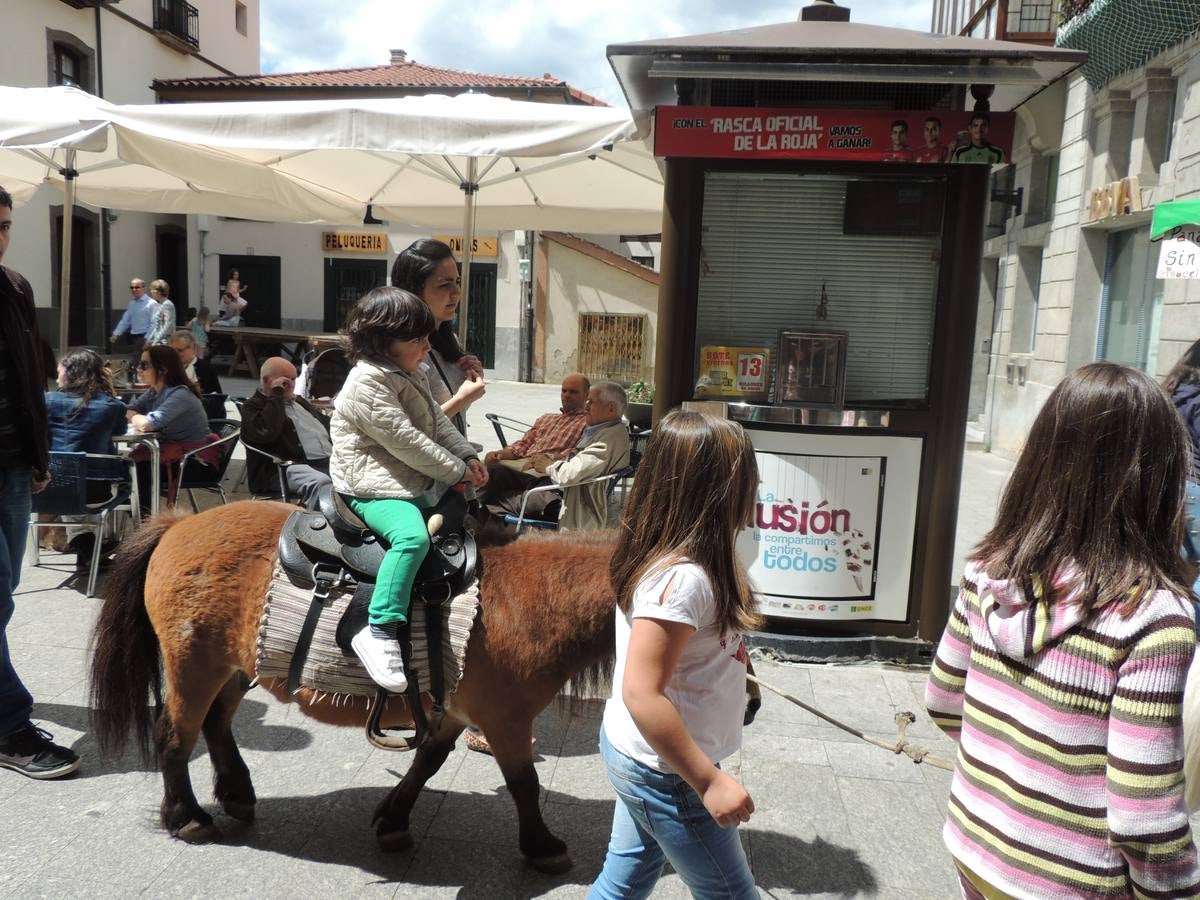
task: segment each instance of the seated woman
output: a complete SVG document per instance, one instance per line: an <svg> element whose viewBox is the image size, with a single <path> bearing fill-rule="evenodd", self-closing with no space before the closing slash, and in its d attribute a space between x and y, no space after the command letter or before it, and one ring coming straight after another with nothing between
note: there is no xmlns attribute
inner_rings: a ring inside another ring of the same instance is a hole
<svg viewBox="0 0 1200 900"><path fill-rule="evenodd" d="M169 459L165 446L169 442L187 449L187 445L198 446L209 441L210 429L207 416L198 389L188 378L176 350L166 345L153 345L143 349L137 368L139 379L150 388L130 404L128 416L131 431L157 433L164 447L163 459ZM150 463L139 461L137 468L140 499L144 510L150 506Z"/></svg>
<svg viewBox="0 0 1200 900"><path fill-rule="evenodd" d="M386 689L400 694L407 688L399 641L407 626L410 595L415 577L430 544L423 511L435 505L448 486L467 479L479 487L487 482L487 472L474 450L434 401L420 365L428 353L435 320L424 303L406 290L381 286L363 296L350 313L345 332L355 364L336 400L331 425L332 451L330 471L334 489L347 496L347 503L388 546L370 601L367 626L352 639L352 646L371 678Z"/></svg>
<svg viewBox="0 0 1200 900"><path fill-rule="evenodd" d="M58 391L46 391L45 398L48 416L51 451L78 452L115 455L116 450L112 436L125 431L127 406L115 397L112 375L99 353L86 349L69 352L57 366ZM88 470L89 480L87 486L88 504L103 504L112 497L112 481L125 475L125 467L119 461L89 461ZM86 569L90 563L95 536L92 532L68 525L66 529L69 550L77 555L77 568ZM76 521L79 517L62 517L64 521Z"/></svg>

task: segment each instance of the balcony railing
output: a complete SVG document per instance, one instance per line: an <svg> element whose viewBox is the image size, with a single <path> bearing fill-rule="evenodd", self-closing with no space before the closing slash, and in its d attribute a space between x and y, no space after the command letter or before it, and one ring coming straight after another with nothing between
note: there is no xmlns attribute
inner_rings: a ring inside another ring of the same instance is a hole
<svg viewBox="0 0 1200 900"><path fill-rule="evenodd" d="M200 46L199 33L199 10L185 0L154 0L154 30L163 41L184 52L198 51Z"/></svg>

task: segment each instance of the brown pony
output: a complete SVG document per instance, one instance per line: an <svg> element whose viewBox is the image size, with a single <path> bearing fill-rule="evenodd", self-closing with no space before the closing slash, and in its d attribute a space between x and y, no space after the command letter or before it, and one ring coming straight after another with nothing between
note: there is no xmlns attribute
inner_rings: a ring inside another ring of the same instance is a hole
<svg viewBox="0 0 1200 900"><path fill-rule="evenodd" d="M203 732L214 769L214 795L229 815L245 822L253 819L256 796L231 730L234 713L255 672L256 644L264 602L276 560L278 535L294 507L275 502L242 501L188 516L166 515L154 519L125 541L104 592L103 607L94 632L91 697L96 735L103 751L119 751L134 730L145 756L152 745L165 781L160 820L171 835L196 844L218 840L221 832L196 800L188 774L188 759ZM481 612L468 645L463 678L401 782L382 800L375 812L377 840L385 851L409 847L409 815L422 788L443 764L466 724L476 724L487 736L519 813L519 849L542 871L561 872L571 865L566 845L549 831L539 809L539 784L530 749L534 720L570 678L579 690L594 690L612 674L615 600L607 574L613 545L609 535L527 536L510 544L482 548ZM314 704L301 692L301 710L319 720L362 727L366 720L365 705ZM148 700L154 694L158 717L152 728ZM273 691L282 701L291 701L282 685ZM166 703L161 700L161 677L166 676Z"/></svg>

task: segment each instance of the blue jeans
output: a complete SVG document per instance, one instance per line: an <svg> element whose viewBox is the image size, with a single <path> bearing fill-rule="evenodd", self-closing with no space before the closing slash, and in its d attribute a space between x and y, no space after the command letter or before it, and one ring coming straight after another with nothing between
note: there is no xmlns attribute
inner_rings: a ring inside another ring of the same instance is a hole
<svg viewBox="0 0 1200 900"><path fill-rule="evenodd" d="M609 780L618 796L614 814L612 832L603 869L587 895L590 900L627 900L649 896L662 872L664 862L668 860L696 898L718 900L759 897L736 827L721 828L706 810L698 794L679 776L657 772L612 748L602 728L600 735L600 747Z"/></svg>
<svg viewBox="0 0 1200 900"><path fill-rule="evenodd" d="M0 467L0 737L7 736L28 722L33 704L32 698L13 668L6 636L6 629L14 611L13 593L18 585L28 532L31 509L31 471L29 467Z"/></svg>

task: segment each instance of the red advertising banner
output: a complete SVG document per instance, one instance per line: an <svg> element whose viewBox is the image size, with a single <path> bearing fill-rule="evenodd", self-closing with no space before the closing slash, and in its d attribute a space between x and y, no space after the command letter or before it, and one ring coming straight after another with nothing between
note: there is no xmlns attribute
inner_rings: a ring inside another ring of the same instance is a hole
<svg viewBox="0 0 1200 900"><path fill-rule="evenodd" d="M823 160L935 163L1002 163L1010 160L1015 114L930 111L776 109L740 107L661 107L656 108L655 155L665 157Z"/></svg>

